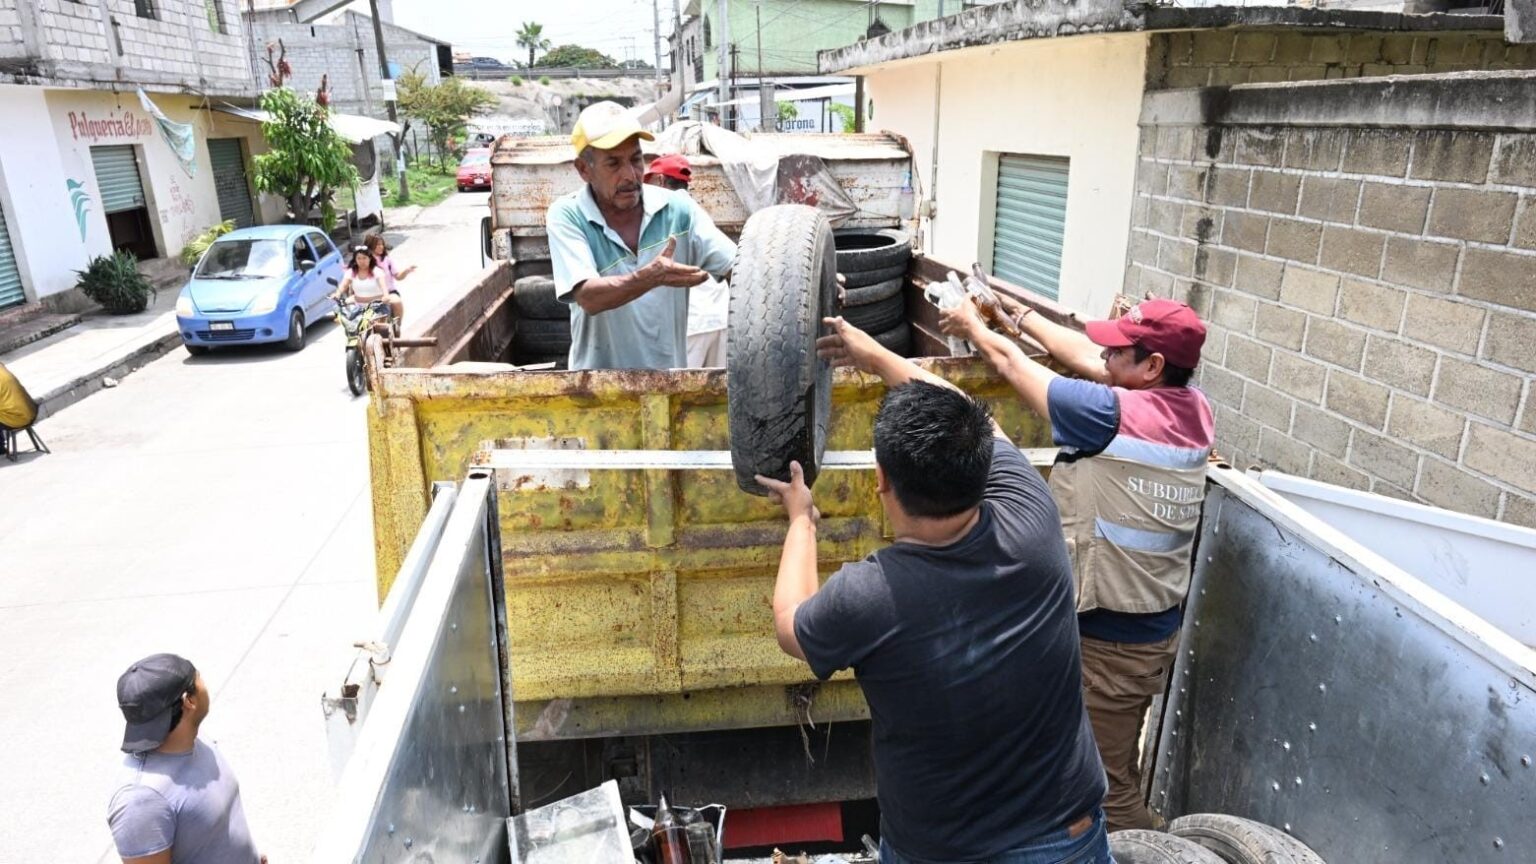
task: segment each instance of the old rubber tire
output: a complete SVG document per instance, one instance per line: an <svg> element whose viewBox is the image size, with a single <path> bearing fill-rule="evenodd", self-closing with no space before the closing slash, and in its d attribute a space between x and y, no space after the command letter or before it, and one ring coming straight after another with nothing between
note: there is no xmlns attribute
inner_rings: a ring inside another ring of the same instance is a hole
<svg viewBox="0 0 1536 864"><path fill-rule="evenodd" d="M836 257L830 224L818 210L802 205L776 205L754 213L743 227L733 268L728 323L728 417L733 466L739 488L753 494L766 494L753 478L759 474L787 481L791 460L802 464L807 485L813 483L819 471L830 414L831 366L817 356L814 345L825 317L837 315Z"/></svg>
<svg viewBox="0 0 1536 864"><path fill-rule="evenodd" d="M852 230L838 231L835 237L838 271L846 274L881 270L899 266L905 268L911 257L910 236L905 232L888 229L878 231Z"/></svg>
<svg viewBox="0 0 1536 864"><path fill-rule="evenodd" d="M903 275L889 280L864 286L846 289L843 304L845 309L851 307L869 305L885 300L899 293L905 284Z"/></svg>
<svg viewBox="0 0 1536 864"><path fill-rule="evenodd" d="M852 289L903 279L907 271L907 265L903 264L895 266L871 271L838 272L843 273L845 280L845 286L851 293Z"/></svg>
<svg viewBox="0 0 1536 864"><path fill-rule="evenodd" d="M1169 832L1207 848L1228 864L1325 864L1322 858L1299 840L1274 827L1245 818L1221 814L1191 814L1174 820L1168 826Z"/></svg>
<svg viewBox="0 0 1536 864"><path fill-rule="evenodd" d="M845 305L842 311L842 318L867 333L881 333L893 329L904 320L905 309L904 298L898 294L876 303L857 306Z"/></svg>
<svg viewBox="0 0 1536 864"><path fill-rule="evenodd" d="M519 317L526 319L555 320L568 321L570 316L570 306L556 298L554 280L546 276L528 276L517 280L514 284L513 307Z"/></svg>
<svg viewBox="0 0 1536 864"><path fill-rule="evenodd" d="M367 382L361 353L358 347L347 347L346 352L346 375L349 388L354 395L359 396L367 390Z"/></svg>
<svg viewBox="0 0 1536 864"><path fill-rule="evenodd" d="M295 352L302 350L305 344L305 325L302 311L298 309L293 309L290 315L288 334L283 343L284 350Z"/></svg>
<svg viewBox="0 0 1536 864"><path fill-rule="evenodd" d="M1223 864L1220 858L1200 845L1188 840L1166 833L1144 830L1123 830L1108 834L1109 847L1116 864Z"/></svg>
<svg viewBox="0 0 1536 864"><path fill-rule="evenodd" d="M517 322L513 343L514 352L519 356L544 356L567 353L571 345L570 322L561 320L523 319Z"/></svg>
<svg viewBox="0 0 1536 864"><path fill-rule="evenodd" d="M871 334L877 343L901 356L908 356L912 344L911 327L904 321L892 329L881 333Z"/></svg>

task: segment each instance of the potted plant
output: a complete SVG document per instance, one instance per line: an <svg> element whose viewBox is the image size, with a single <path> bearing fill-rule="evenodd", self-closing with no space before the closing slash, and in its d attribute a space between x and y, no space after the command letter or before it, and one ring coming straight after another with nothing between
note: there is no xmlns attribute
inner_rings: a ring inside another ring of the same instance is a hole
<svg viewBox="0 0 1536 864"><path fill-rule="evenodd" d="M137 259L131 252L117 251L112 254L93 258L85 270L76 271L79 278L77 285L81 292L112 314L132 314L144 311L157 291L137 268Z"/></svg>

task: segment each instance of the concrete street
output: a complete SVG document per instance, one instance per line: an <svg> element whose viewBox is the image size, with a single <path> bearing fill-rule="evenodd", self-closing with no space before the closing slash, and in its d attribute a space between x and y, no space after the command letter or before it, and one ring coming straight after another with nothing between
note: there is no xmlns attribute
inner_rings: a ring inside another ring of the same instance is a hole
<svg viewBox="0 0 1536 864"><path fill-rule="evenodd" d="M365 632L376 606L363 401L345 388L341 332L328 322L311 331L306 350L292 355L275 346L237 349L194 358L179 347L109 389L42 421L38 429L54 453L0 464L4 509L0 529L0 726L9 736L7 780L0 788L0 863L117 861L104 817L120 758L122 720L113 693L117 675L135 658L158 651L178 652L195 662L212 690L212 711L202 734L219 742L240 780L246 812L258 844L274 864L307 860L333 790L318 697L339 682L351 642ZM429 209L403 208L386 231L402 264L420 265L401 286L408 313L423 311L479 270L478 221L486 212L486 193L470 193Z"/></svg>

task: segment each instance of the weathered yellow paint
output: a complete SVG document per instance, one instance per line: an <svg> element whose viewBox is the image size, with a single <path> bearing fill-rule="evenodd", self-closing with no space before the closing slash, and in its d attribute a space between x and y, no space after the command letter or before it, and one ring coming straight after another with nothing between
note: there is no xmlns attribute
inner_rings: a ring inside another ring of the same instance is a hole
<svg viewBox="0 0 1536 864"><path fill-rule="evenodd" d="M738 490L730 471L596 471L544 478L500 472L498 499L518 723L550 737L776 725L796 721L786 690L812 681L804 664L781 653L772 635L771 591L784 529L779 507ZM729 449L723 370L673 372L491 373L388 369L381 375L378 410L370 413L381 597L426 511L431 480L461 480L483 442L540 440L590 449ZM814 490L822 514L817 556L824 576L889 542L871 471L823 473ZM977 360L926 361L942 375L993 404L999 421L1022 447L1046 446L1049 428L1021 406L1009 387ZM841 369L835 377L829 450L871 448L872 423L885 388L874 378ZM838 720L868 716L854 686L845 681L823 686L818 697Z"/></svg>

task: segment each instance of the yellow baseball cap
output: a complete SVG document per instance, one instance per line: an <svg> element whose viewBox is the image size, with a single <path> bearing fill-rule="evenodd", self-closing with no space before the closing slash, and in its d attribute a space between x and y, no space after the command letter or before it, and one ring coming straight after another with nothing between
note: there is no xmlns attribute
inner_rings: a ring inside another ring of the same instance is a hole
<svg viewBox="0 0 1536 864"><path fill-rule="evenodd" d="M612 149L632 137L639 137L644 140L654 140L654 136L643 128L634 114L622 106L612 101L600 101L592 104L582 110L574 127L571 138L572 144L578 154L588 147L604 150Z"/></svg>

